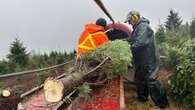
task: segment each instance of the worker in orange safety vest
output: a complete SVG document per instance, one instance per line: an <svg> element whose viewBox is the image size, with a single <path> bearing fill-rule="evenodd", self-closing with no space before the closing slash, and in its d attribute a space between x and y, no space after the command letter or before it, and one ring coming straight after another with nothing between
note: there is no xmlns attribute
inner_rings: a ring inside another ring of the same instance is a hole
<svg viewBox="0 0 195 110"><path fill-rule="evenodd" d="M109 41L109 40L107 36L105 31L107 24L106 20L103 18L99 18L98 20L97 18L96 24L89 24L85 25L85 30L84 30L79 38L78 45L77 53L77 57L78 57L82 54L87 52L92 49L96 48L105 43Z"/></svg>

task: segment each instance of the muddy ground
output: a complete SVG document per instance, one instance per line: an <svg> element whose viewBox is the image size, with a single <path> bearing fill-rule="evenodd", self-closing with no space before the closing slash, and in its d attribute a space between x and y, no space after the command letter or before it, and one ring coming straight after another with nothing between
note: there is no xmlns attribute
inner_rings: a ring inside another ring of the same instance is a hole
<svg viewBox="0 0 195 110"><path fill-rule="evenodd" d="M188 109L182 105L177 104L172 100L171 100L169 96L169 100L170 106L165 109L161 109L155 108L150 98L148 102L141 102L137 101L136 96L136 91L135 86L126 81L125 81L124 85L125 91L125 102L126 106L125 110L190 110ZM163 67L161 67L159 71L159 76L158 78L162 83L165 87L168 83L168 76L170 76L171 72L171 70L167 68ZM33 104L37 106L40 106L40 109L44 109L42 105L46 105L43 103L40 105L39 101L40 101L42 97L43 99L43 95L38 94L40 93L36 94L42 96L40 97L33 97L36 98L36 103L33 102L26 105L31 105ZM12 104L16 104L14 103L19 101L17 97L15 100L12 100L8 99ZM24 82L21 84L28 86L25 89L29 88L29 84ZM9 109L4 109L0 108L0 110L11 110ZM7 84L13 85L9 83L14 81L12 80ZM16 106L14 105L11 107ZM31 98L33 98L32 96ZM13 102L11 101L15 101Z"/></svg>
<svg viewBox="0 0 195 110"><path fill-rule="evenodd" d="M177 104L172 100L171 100L169 96L168 100L169 98L169 102L170 106L164 109L160 109L155 107L153 104L152 99L151 101L150 97L148 102L141 102L137 101L136 96L136 89L134 85L130 84L127 82L125 82L125 97L126 109L124 110L190 110L182 105ZM161 67L159 71L159 76L158 78L164 86L167 86L168 82L168 76L170 76L171 72L171 70L169 68Z"/></svg>

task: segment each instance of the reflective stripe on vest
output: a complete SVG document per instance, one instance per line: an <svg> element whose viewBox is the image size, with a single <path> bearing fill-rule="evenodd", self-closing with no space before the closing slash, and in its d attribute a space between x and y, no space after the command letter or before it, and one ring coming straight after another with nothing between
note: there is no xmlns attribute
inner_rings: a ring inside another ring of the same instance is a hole
<svg viewBox="0 0 195 110"><path fill-rule="evenodd" d="M79 48L86 49L88 50L96 48L96 46L93 40L93 36L101 34L104 34L104 32L98 32L91 34L89 32L86 38L84 40L79 46ZM93 47L86 46L85 43L89 40L92 46Z"/></svg>

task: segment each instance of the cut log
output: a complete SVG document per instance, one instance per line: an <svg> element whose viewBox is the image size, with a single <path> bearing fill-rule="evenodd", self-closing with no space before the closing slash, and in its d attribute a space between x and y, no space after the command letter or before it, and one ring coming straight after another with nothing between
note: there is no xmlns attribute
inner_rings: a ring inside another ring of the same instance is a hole
<svg viewBox="0 0 195 110"><path fill-rule="evenodd" d="M85 73L78 72L76 71L64 78L58 80L49 78L50 79L47 79L44 83L44 92L46 101L51 102L53 103L58 102L61 100L62 100L63 96L66 96L67 95L74 90L75 90L75 88L82 84L83 84L84 81L83 80L85 76L90 77L88 76L91 72L92 73L103 65L109 58L108 57L106 58L97 66L91 70L89 72Z"/></svg>
<svg viewBox="0 0 195 110"><path fill-rule="evenodd" d="M63 98L64 94L65 96L69 93L74 90L75 87L77 87L82 84L82 79L84 75L75 72L75 73L72 74L67 77L63 78L59 80L53 79L47 79L44 83L44 92L46 101L51 102L58 102Z"/></svg>
<svg viewBox="0 0 195 110"><path fill-rule="evenodd" d="M30 90L20 95L21 98L23 98L30 95L35 92L43 88L44 84L42 84L38 86L33 88ZM59 79L66 76L66 74L65 73L61 75L56 77L55 79ZM71 68L70 67L70 69L71 69Z"/></svg>
<svg viewBox="0 0 195 110"><path fill-rule="evenodd" d="M45 82L44 86L45 96L48 102L55 102L60 101L59 98L60 100L63 96L63 83L57 80L51 79L47 79Z"/></svg>
<svg viewBox="0 0 195 110"><path fill-rule="evenodd" d="M11 93L10 91L5 89L6 90L2 90L2 96L4 97L8 97L12 94Z"/></svg>

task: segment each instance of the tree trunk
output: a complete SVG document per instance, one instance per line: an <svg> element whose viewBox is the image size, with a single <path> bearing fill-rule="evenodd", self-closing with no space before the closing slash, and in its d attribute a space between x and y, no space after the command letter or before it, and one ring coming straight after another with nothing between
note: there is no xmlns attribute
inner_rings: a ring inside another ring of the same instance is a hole
<svg viewBox="0 0 195 110"><path fill-rule="evenodd" d="M87 78L90 79L92 78L94 74L99 74L101 76L102 74L97 73L96 70L102 66L106 61L108 61L109 58L108 57L106 58L98 65L94 68L87 72L81 72L77 70L78 71L75 71L66 77L59 79L60 80L55 79L51 79L51 78L46 80L44 83L44 92L46 101L51 102L58 102L65 96L66 96L75 89L82 84L83 84L84 80L85 79ZM86 83L86 79L85 81Z"/></svg>
<svg viewBox="0 0 195 110"><path fill-rule="evenodd" d="M76 72L75 72L70 75L64 78L58 80L54 79L47 79L44 84L44 89L45 97L48 102L56 102L60 101L63 97L64 96L68 95L69 93L75 89L75 87L77 87L82 84L83 80L82 80L85 75L85 74L80 73Z"/></svg>

